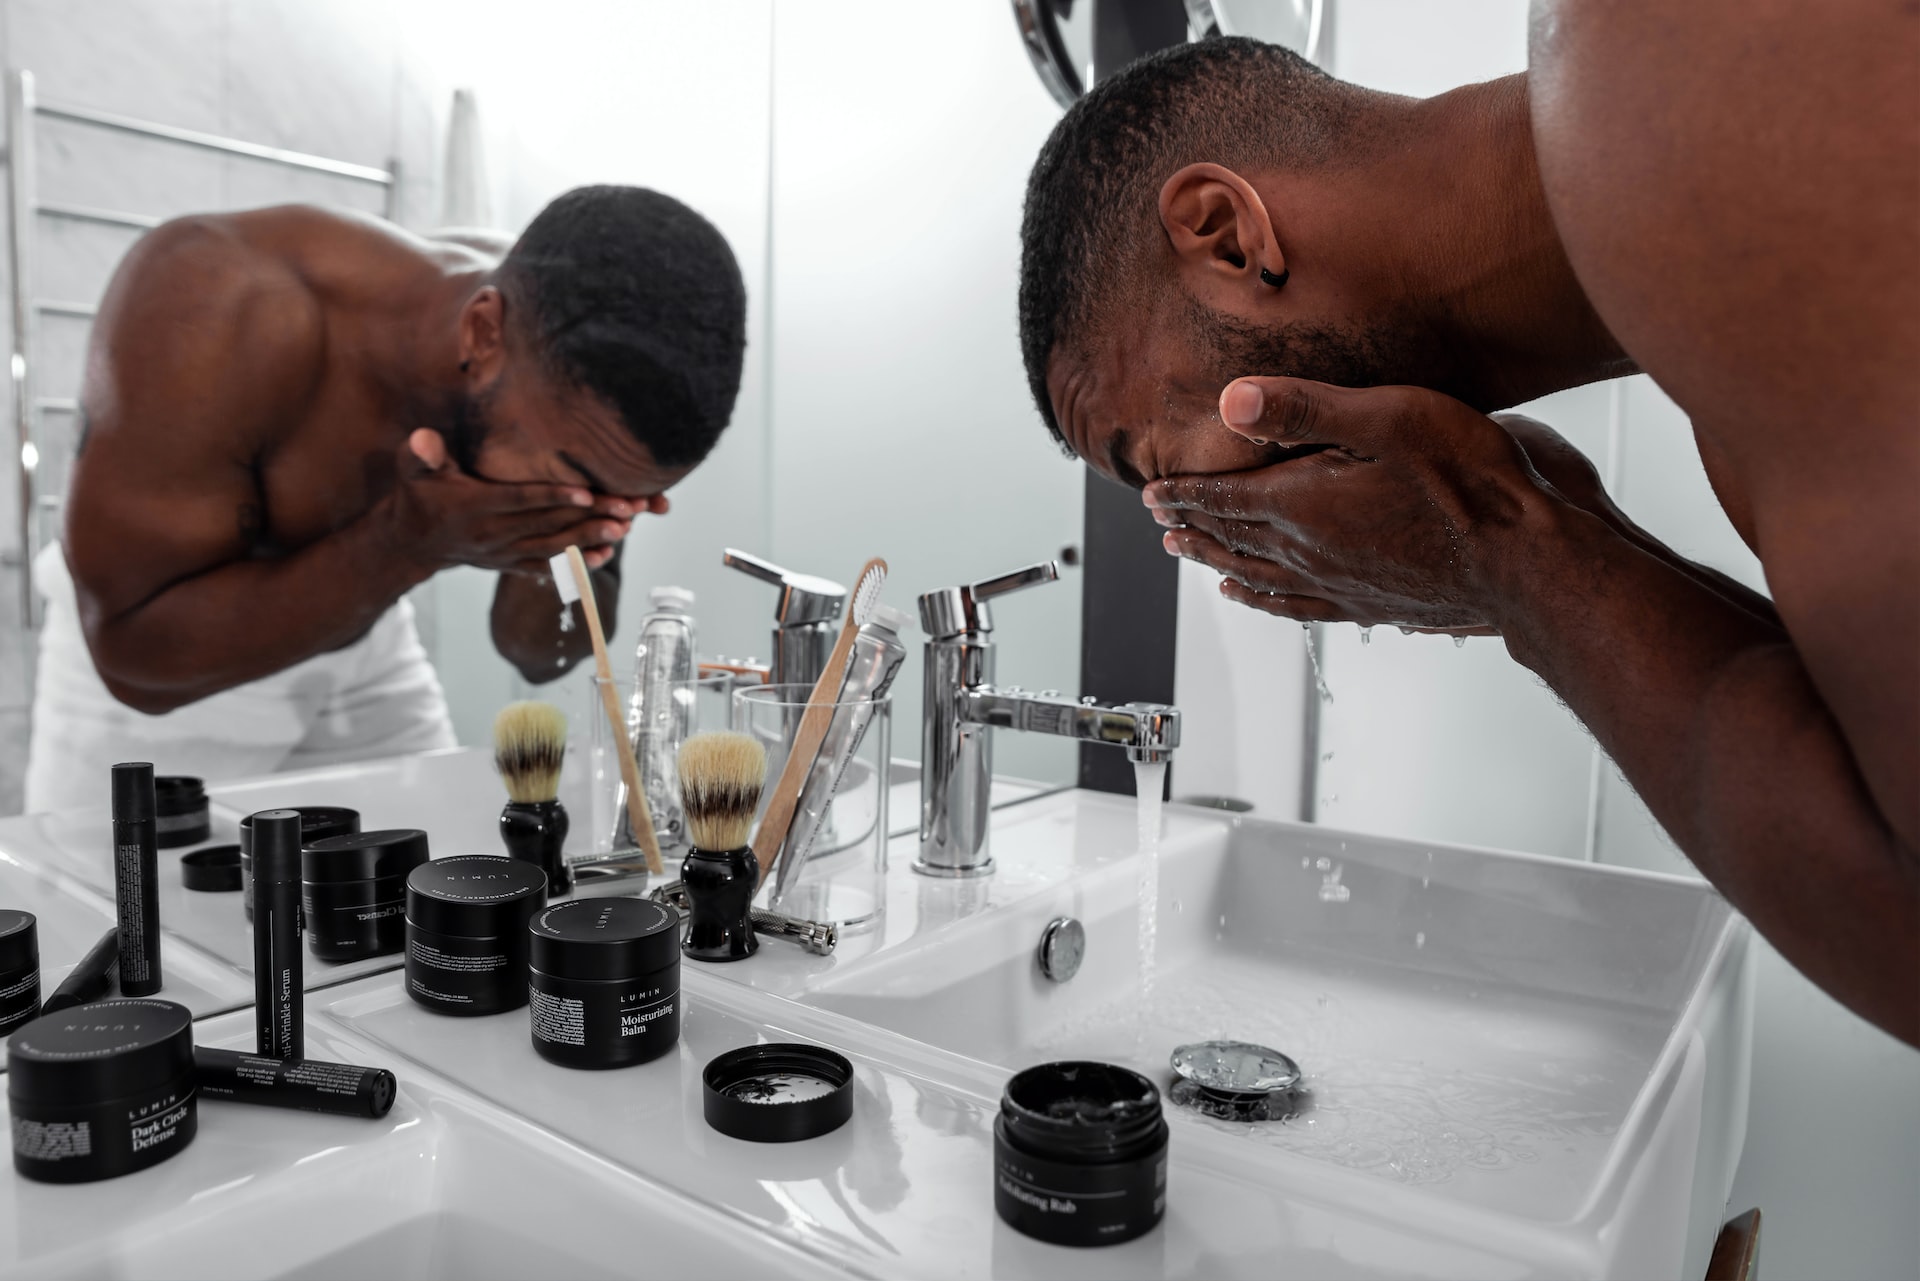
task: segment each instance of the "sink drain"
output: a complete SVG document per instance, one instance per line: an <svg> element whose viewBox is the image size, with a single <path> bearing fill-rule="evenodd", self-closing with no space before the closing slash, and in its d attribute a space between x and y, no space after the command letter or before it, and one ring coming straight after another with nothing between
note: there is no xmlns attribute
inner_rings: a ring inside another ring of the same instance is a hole
<svg viewBox="0 0 1920 1281"><path fill-rule="evenodd" d="M1251 1122L1283 1120L1296 1114L1301 1104L1301 1070L1289 1056L1269 1048L1245 1042L1221 1040L1182 1045L1174 1050L1169 1063L1177 1078L1167 1095L1174 1104L1222 1120Z"/></svg>

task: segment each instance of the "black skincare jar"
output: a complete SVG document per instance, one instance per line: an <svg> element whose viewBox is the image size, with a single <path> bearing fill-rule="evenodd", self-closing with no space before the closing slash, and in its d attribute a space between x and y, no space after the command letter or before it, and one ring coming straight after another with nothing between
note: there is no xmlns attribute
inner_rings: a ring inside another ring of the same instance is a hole
<svg viewBox="0 0 1920 1281"><path fill-rule="evenodd" d="M31 1021L38 1015L40 1003L39 961L36 916L25 911L0 909L0 1035L5 1035Z"/></svg>
<svg viewBox="0 0 1920 1281"><path fill-rule="evenodd" d="M540 866L504 856L462 855L433 861L415 868L407 877L405 938L407 990L415 1001L436 1012L458 1015L485 1015L518 1008L528 1003L529 920L546 905L547 874Z"/></svg>
<svg viewBox="0 0 1920 1281"><path fill-rule="evenodd" d="M70 1183L94 1181L139 1171L175 1155L190 1143L198 1127L191 1014L184 1006L161 1000L136 998L94 1002L42 1016L9 1038L7 1083L15 1170L25 1177L43 1182Z"/></svg>
<svg viewBox="0 0 1920 1281"><path fill-rule="evenodd" d="M1143 1235L1159 1223L1165 1210L1168 1134L1158 1089L1146 1077L1123 1067L1093 1062L1056 1062L1025 1069L1009 1079L994 1128L996 1212L1012 1228L1040 1240L1069 1247L1123 1243Z"/></svg>
<svg viewBox="0 0 1920 1281"><path fill-rule="evenodd" d="M662 903L629 898L596 898L569 901L545 908L530 921L529 998L533 1047L543 1058L571 1068L614 1068L645 1062L669 1051L678 1041L680 1020L679 913Z"/></svg>
<svg viewBox="0 0 1920 1281"><path fill-rule="evenodd" d="M202 779L190 776L159 776L154 779L156 844L160 848L170 848L203 843L209 839L211 831L210 810Z"/></svg>
<svg viewBox="0 0 1920 1281"><path fill-rule="evenodd" d="M426 832L415 829L384 829L324 838L305 844L302 854L302 907L311 953L320 960L338 962L401 952L405 945L406 879L413 869L431 860Z"/></svg>
<svg viewBox="0 0 1920 1281"><path fill-rule="evenodd" d="M314 841L361 831L359 811L346 807L324 806L290 807L301 815L301 837L303 846ZM242 885L245 913L248 920L253 920L254 900L252 876L252 813L241 819L239 825L239 842Z"/></svg>

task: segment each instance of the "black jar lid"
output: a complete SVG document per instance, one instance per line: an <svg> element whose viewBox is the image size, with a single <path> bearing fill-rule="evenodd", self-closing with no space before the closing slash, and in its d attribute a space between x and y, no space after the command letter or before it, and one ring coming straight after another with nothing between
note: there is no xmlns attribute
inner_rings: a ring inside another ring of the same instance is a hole
<svg viewBox="0 0 1920 1281"><path fill-rule="evenodd" d="M302 878L308 882L347 882L408 875L414 868L431 860L426 832L418 829L381 829L333 836L306 842L302 857Z"/></svg>
<svg viewBox="0 0 1920 1281"><path fill-rule="evenodd" d="M10 972L38 966L37 919L33 914L22 910L0 909L0 972Z"/></svg>
<svg viewBox="0 0 1920 1281"><path fill-rule="evenodd" d="M201 892L232 892L242 889L240 846L233 844L211 846L191 851L183 855L180 862L182 884L186 889Z"/></svg>
<svg viewBox="0 0 1920 1281"><path fill-rule="evenodd" d="M494 937L525 928L526 920L545 905L547 879L545 871L534 863L502 856L460 855L420 864L407 875L406 919L412 925L432 932L467 937Z"/></svg>
<svg viewBox="0 0 1920 1281"><path fill-rule="evenodd" d="M755 1142L790 1142L816 1137L834 1131L851 1118L853 1106L853 1066L844 1056L820 1046L791 1043L771 1043L740 1048L717 1056L704 1068L704 1116L710 1127L732 1137Z"/></svg>
<svg viewBox="0 0 1920 1281"><path fill-rule="evenodd" d="M334 806L296 806L283 808L295 809L301 816L301 836L303 844L340 835L358 832L360 828L360 813L353 808ZM241 819L239 825L239 844L243 859L250 862L252 854L251 813Z"/></svg>
<svg viewBox="0 0 1920 1281"><path fill-rule="evenodd" d="M80 1105L129 1097L194 1073L192 1018L188 1008L170 1001L130 998L84 1004L41 1017L17 1030L8 1040L8 1092L13 1098L41 1105Z"/></svg>
<svg viewBox="0 0 1920 1281"><path fill-rule="evenodd" d="M625 897L576 899L552 905L537 913L530 922L530 966L553 977L583 980L623 980L678 965L679 959L679 913L665 904Z"/></svg>
<svg viewBox="0 0 1920 1281"><path fill-rule="evenodd" d="M209 807L202 778L190 776L157 776L154 781L157 817L172 817L195 814Z"/></svg>
<svg viewBox="0 0 1920 1281"><path fill-rule="evenodd" d="M1025 1148L1038 1154L1064 1159L1119 1159L1158 1141L1165 1131L1160 1093L1154 1083L1140 1073L1118 1065L1089 1061L1058 1061L1026 1068L1010 1078L1002 1094L1001 1113L1008 1131Z"/></svg>

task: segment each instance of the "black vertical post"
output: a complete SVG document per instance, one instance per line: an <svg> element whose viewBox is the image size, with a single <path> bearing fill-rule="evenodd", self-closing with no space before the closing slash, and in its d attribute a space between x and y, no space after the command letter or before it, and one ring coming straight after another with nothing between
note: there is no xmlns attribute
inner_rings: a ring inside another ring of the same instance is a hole
<svg viewBox="0 0 1920 1281"><path fill-rule="evenodd" d="M1138 492L1086 470L1085 475L1084 555L1082 617L1081 692L1106 702L1173 702L1178 576L1178 561L1166 554L1161 543L1162 530L1142 504ZM1081 788L1130 795L1135 787L1132 766L1124 751L1107 745L1082 744L1077 778Z"/></svg>

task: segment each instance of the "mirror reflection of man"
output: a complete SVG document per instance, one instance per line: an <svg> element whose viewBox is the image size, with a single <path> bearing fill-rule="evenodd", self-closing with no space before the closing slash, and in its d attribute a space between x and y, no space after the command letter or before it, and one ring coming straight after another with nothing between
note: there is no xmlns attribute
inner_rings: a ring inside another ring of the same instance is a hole
<svg viewBox="0 0 1920 1281"><path fill-rule="evenodd" d="M1583 719L1686 854L1798 968L1864 1017L1920 1045L1920 186L1920 11L1893 4L1758 7L1729 0L1658 6L1544 0L1535 7L1531 72L1418 102L1341 83L1284 50L1230 39L1183 47L1137 62L1073 106L1041 153L1028 186L1019 320L1028 374L1046 422L1090 467L1143 490L1171 552L1220 571L1228 598L1286 618L1498 636ZM1644 369L1688 412L1716 496L1767 572L1770 600L1682 557L1636 526L1611 502L1589 462L1545 425L1491 412L1566 387Z"/></svg>
<svg viewBox="0 0 1920 1281"><path fill-rule="evenodd" d="M93 331L64 536L35 563L49 599L39 658L26 802L30 811L98 803L112 761L150 758L165 772L220 778L454 745L446 704L403 595L449 565L500 571L490 619L493 644L529 681L553 680L589 651L584 629L563 630L546 559L572 545L584 547L606 618L618 602L618 548L636 516L667 511L666 491L705 458L730 418L743 366L745 291L734 256L716 228L677 200L645 189L605 186L576 189L550 203L513 244L422 239L370 218L293 207L183 218L150 232L116 270Z"/></svg>

